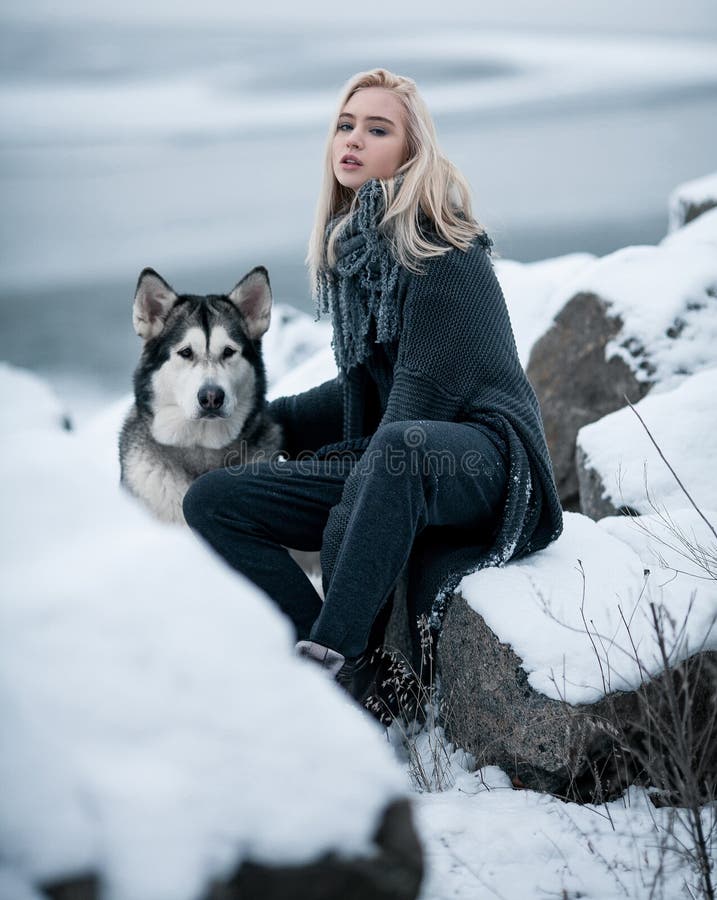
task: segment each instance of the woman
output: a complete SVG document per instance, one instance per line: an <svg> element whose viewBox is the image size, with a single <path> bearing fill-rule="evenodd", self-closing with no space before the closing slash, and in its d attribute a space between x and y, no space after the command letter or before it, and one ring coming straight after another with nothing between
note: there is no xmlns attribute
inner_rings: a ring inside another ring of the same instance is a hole
<svg viewBox="0 0 717 900"><path fill-rule="evenodd" d="M299 640L296 650L321 664L358 697L366 693L369 656L380 638L398 576L407 569L410 622L427 613L435 629L440 625L442 603L465 574L543 548L562 532L562 518L537 400L519 362L505 302L490 261L491 240L472 217L468 188L460 173L440 154L430 115L412 80L379 69L352 77L344 90L327 142L324 180L308 254L318 313L331 313L338 377L306 392L272 401L268 409L284 429L287 463L262 465L238 476L219 469L196 480L183 501L186 520L232 565L264 589L293 620ZM320 550L325 602L285 548Z"/></svg>

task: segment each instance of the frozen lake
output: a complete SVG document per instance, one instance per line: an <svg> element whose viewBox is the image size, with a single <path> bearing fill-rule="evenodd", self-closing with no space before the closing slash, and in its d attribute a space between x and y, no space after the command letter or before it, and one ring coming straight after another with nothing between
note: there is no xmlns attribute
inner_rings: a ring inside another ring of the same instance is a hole
<svg viewBox="0 0 717 900"><path fill-rule="evenodd" d="M644 33L634 26L618 31L557 28L507 29L466 20L429 28L421 22L389 38L385 28L354 31L317 23L297 36L296 28L255 23L196 24L82 23L72 19L42 25L7 21L1 29L0 178L4 208L0 257L0 357L50 375L71 405L75 390L107 396L127 392L140 347L131 327L130 304L137 275L146 264L158 269L179 291L226 291L254 264L268 266L276 299L311 309L303 259L318 188L323 145L335 98L344 80L356 71L381 64L415 78L435 115L443 149L471 181L476 215L487 227L501 256L527 261L579 250L603 254L627 244L654 243L666 233L666 196L677 183L715 170L717 138L717 31Z"/></svg>

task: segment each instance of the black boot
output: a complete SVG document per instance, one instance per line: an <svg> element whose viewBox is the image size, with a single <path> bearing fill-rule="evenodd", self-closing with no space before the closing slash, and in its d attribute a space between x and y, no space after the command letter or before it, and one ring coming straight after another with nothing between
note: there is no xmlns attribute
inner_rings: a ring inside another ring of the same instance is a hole
<svg viewBox="0 0 717 900"><path fill-rule="evenodd" d="M296 646L296 651L299 656L309 659L317 663L323 668L355 699L361 703L369 693L374 685L378 662L375 653L368 651L356 657L346 658L339 652L313 641L299 641Z"/></svg>

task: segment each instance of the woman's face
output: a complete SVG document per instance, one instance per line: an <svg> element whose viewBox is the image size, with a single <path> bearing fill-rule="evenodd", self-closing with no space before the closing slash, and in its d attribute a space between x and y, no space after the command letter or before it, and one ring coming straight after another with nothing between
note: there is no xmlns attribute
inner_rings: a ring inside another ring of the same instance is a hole
<svg viewBox="0 0 717 900"><path fill-rule="evenodd" d="M390 91L383 88L373 87L359 90L346 103L338 119L332 150L333 173L341 185L356 191L367 181L374 178L390 178L407 159L406 134L403 108L397 97Z"/></svg>

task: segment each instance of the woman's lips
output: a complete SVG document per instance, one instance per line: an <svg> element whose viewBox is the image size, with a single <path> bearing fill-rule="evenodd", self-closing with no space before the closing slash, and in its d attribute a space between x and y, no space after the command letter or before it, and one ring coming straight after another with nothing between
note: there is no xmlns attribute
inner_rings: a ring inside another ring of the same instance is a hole
<svg viewBox="0 0 717 900"><path fill-rule="evenodd" d="M362 164L356 162L350 161L342 162L340 164L342 168L351 170L356 169L362 167Z"/></svg>

